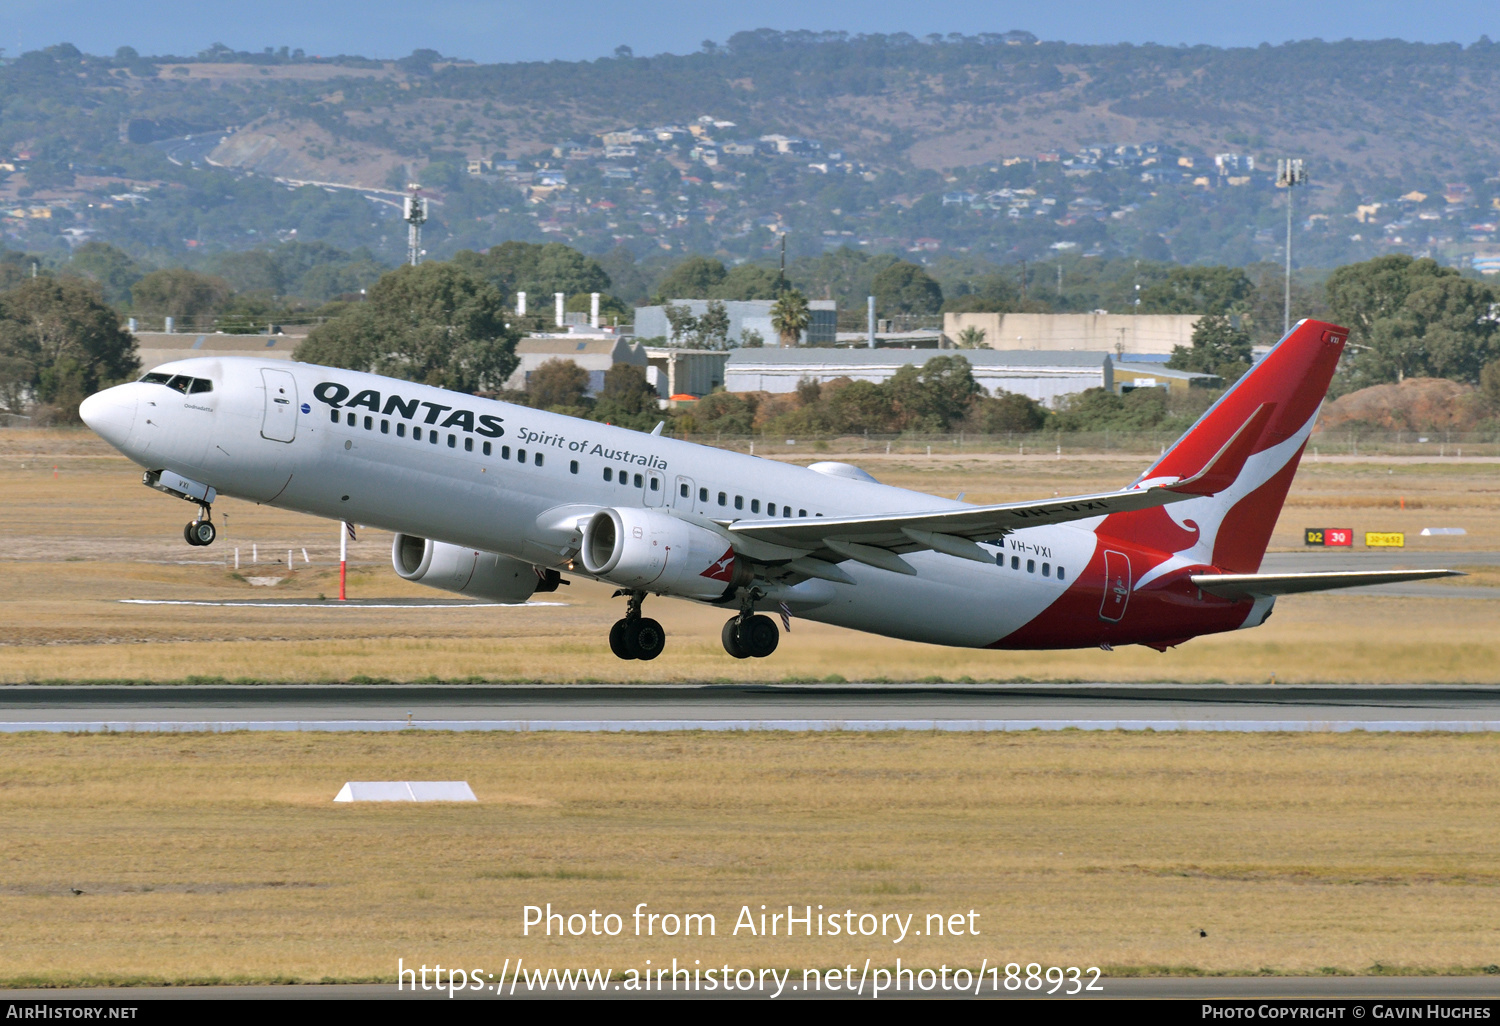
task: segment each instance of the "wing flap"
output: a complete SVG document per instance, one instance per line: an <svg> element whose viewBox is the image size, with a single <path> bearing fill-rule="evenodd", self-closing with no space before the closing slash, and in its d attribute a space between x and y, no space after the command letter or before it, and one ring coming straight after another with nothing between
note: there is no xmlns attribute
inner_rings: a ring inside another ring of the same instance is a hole
<svg viewBox="0 0 1500 1026"><path fill-rule="evenodd" d="M1194 586L1210 594L1231 599L1306 593L1396 583L1402 583L1454 576L1464 576L1464 572L1444 569L1395 571L1343 571L1288 574L1199 574L1189 577Z"/></svg>

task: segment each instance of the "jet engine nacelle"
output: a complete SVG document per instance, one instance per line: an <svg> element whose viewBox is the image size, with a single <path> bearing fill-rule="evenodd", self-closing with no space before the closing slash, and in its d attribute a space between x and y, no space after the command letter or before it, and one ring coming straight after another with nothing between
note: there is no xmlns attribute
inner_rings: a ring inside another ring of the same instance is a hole
<svg viewBox="0 0 1500 1026"><path fill-rule="evenodd" d="M582 532L581 557L585 570L599 578L626 587L698 599L718 599L733 587L747 582L751 576L736 556L729 541L722 535L659 510L636 508L606 508L595 513L587 522Z"/></svg>
<svg viewBox="0 0 1500 1026"><path fill-rule="evenodd" d="M556 573L549 571L545 580L536 568L524 561L498 554L398 533L393 539L392 560L394 571L403 579L474 598L503 603L523 603L539 589L549 591L556 587Z"/></svg>

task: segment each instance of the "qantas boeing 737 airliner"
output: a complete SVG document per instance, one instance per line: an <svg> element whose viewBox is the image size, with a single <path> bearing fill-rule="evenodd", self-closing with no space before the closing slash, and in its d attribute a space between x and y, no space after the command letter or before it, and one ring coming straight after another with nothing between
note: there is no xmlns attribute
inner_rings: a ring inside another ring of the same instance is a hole
<svg viewBox="0 0 1500 1026"><path fill-rule="evenodd" d="M299 363L208 357L172 362L86 399L79 412L90 427L146 470L144 483L199 505L199 516L183 530L189 545L213 543L212 503L219 494L395 532L392 565L404 579L494 602L522 602L571 574L612 584L629 600L608 641L620 658L653 659L663 651L665 631L641 610L648 593L719 605L734 612L721 633L725 649L736 658L768 656L780 640L771 610L903 639L958 646L1012 649L1147 645L1162 650L1202 634L1259 626L1282 594L1439 577L1447 570L1263 575L1256 572L1347 337L1341 327L1305 319L1134 482L1117 492L981 506L890 487L850 464L820 463L805 468L365 373Z"/></svg>

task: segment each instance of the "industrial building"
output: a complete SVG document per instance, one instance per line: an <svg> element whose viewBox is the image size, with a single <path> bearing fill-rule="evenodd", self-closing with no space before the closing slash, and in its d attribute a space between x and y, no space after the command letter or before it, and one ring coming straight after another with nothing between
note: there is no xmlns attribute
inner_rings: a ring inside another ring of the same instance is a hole
<svg viewBox="0 0 1500 1026"><path fill-rule="evenodd" d="M725 389L734 392L791 392L805 378L821 383L843 378L881 383L892 377L902 365L920 366L938 355L959 356L969 361L975 381L991 393L997 390L1021 394L1053 407L1059 397L1093 388L1114 388L1114 362L1108 352L1067 351L1063 352L971 350L939 353L929 349L786 349L739 349L730 354L725 373Z"/></svg>
<svg viewBox="0 0 1500 1026"><path fill-rule="evenodd" d="M647 354L643 347L633 344L624 336L605 333L607 329L585 329L573 335L565 334L527 337L519 340L515 350L518 361L517 367L505 384L508 389L526 390L532 373L545 362L552 359L568 360L581 366L589 375L588 395L596 395L603 387L605 373L617 363L633 364L645 370L648 366Z"/></svg>
<svg viewBox="0 0 1500 1026"><path fill-rule="evenodd" d="M1117 354L1170 354L1175 346L1192 347L1191 335L1200 315L1132 314L946 313L942 329L948 345L956 345L965 329L973 328L983 332L983 345L996 350L1071 351L1106 352Z"/></svg>
<svg viewBox="0 0 1500 1026"><path fill-rule="evenodd" d="M306 329L296 333L278 334L232 334L189 332L134 332L142 369L146 370L171 361L208 356L227 357L251 357L276 360L291 360L297 347L306 337Z"/></svg>

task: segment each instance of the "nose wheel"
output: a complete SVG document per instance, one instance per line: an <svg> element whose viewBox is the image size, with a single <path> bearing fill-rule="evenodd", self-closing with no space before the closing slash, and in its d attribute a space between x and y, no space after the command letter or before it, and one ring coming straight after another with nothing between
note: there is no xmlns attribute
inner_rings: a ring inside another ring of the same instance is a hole
<svg viewBox="0 0 1500 1026"><path fill-rule="evenodd" d="M184 527L184 537L189 546L207 546L213 544L217 534L216 529L210 518L211 514L210 506L201 506L199 517Z"/></svg>
<svg viewBox="0 0 1500 1026"><path fill-rule="evenodd" d="M625 617L615 623L609 632L609 642L612 652L621 659L653 660L664 650L665 632L660 623L655 620L641 616L641 607L645 597L645 591L623 592L630 596Z"/></svg>

